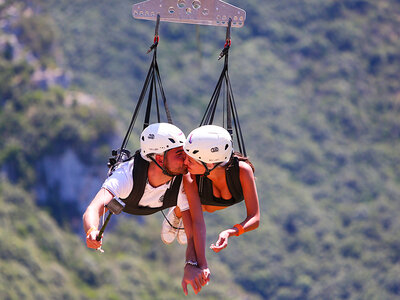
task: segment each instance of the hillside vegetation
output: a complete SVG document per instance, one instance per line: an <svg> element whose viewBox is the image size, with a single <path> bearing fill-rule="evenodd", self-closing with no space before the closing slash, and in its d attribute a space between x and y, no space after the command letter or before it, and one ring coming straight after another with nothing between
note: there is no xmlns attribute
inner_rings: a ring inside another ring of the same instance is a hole
<svg viewBox="0 0 400 300"><path fill-rule="evenodd" d="M200 299L393 299L400 296L400 202L400 91L399 87L400 61L400 3L394 0L262 1L228 1L247 10L247 19L244 28L233 28L229 70L248 154L255 165L262 216L260 229L230 240L229 247L218 254L206 252L213 276L210 284L201 291ZM85 163L88 168L105 163L113 138L120 139L124 134L144 80L151 57L145 54L153 39L154 22L134 20L130 15L131 1L94 1L0 1L0 14L12 20L13 27L2 27L0 49L0 179L0 234L5 242L0 243L0 297L6 299L183 299L180 285L184 248L177 245L164 246L158 237L162 216L115 218L105 238L104 255L89 251L82 240L70 231L67 220L79 217L83 213L53 197L43 206L37 206L33 187L42 179L35 163L43 157L63 152L66 146L83 157L93 153ZM224 44L225 28L161 23L158 53L161 75L175 123L187 133L199 124L223 64L216 59ZM245 206L241 204L215 214L205 214L208 243L214 242L219 232L244 218ZM34 83L33 75L38 69L59 67L72 73L71 85L46 87ZM94 95L95 104L88 105L71 96L77 90ZM17 57L12 34L35 59ZM18 18L12 19L9 10L11 6L24 13ZM138 125L131 139L137 139Z"/></svg>

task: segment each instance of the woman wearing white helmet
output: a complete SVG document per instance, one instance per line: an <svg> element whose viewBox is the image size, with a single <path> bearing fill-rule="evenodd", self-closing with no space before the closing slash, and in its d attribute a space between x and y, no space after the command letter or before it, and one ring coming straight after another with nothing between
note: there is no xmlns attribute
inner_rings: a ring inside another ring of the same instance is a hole
<svg viewBox="0 0 400 300"><path fill-rule="evenodd" d="M259 225L260 215L259 204L254 175L254 168L250 161L238 152L233 152L231 135L224 128L213 125L206 125L193 130L188 136L183 148L186 154L185 164L190 172L192 182L195 190L186 190L188 198L197 197L197 201L201 201L202 206L204 211L211 212L225 208L245 200L247 215L246 219L240 223L232 227L221 232L216 243L210 246L216 253L227 247L229 236L238 236L245 232L256 229ZM187 234L191 229L186 228Z"/></svg>

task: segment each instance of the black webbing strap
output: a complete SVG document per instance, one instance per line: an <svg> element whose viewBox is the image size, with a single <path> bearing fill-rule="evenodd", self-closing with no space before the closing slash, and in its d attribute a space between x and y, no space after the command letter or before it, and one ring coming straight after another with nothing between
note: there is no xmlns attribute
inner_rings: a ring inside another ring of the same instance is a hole
<svg viewBox="0 0 400 300"><path fill-rule="evenodd" d="M163 102L168 123L173 124L169 109L167 105L166 98L163 88L157 60L157 48L159 41L159 33L160 15L157 15L154 42L146 53L153 51L153 57L140 95L132 116L129 127L121 145L120 149L111 151L113 156L110 159L108 164L109 168L108 175L111 175L116 164L131 158L130 152L126 148L140 109L143 102L148 91L146 112L145 114L143 128L144 130L150 123L150 119L153 96L154 93L156 104L157 122L161 122L158 95L160 94ZM101 233L103 232L112 214L110 213L107 218L106 222L103 224ZM102 234L98 237L101 239ZM148 90L150 85L150 90Z"/></svg>
<svg viewBox="0 0 400 300"><path fill-rule="evenodd" d="M145 81L136 106L130 122L130 124L121 146L120 151L126 148L129 139L138 115L141 106L145 99L146 94L148 95L147 100L147 104L146 111L144 119L143 130L150 124L151 111L153 99L153 94L155 98L156 106L157 122L161 121L160 115L159 100L159 95L161 96L164 106L168 123L173 124L172 119L170 111L167 104L166 97L164 92L159 69L157 61L157 48L159 41L159 36L158 34L160 21L160 17L158 14L156 23L155 32L154 43L150 47L147 53L153 51L153 58L148 71Z"/></svg>
<svg viewBox="0 0 400 300"><path fill-rule="evenodd" d="M226 35L226 42L223 50L222 50L218 59L225 57L224 66L216 86L214 90L209 103L206 109L206 111L201 121L200 126L213 124L213 123L218 102L221 93L221 89L224 88L225 94L225 98L223 102L223 126L231 135L233 139L232 121L235 128L236 138L239 152L246 156L246 152L238 115L228 72L228 63L229 51L231 44L230 31L232 19L229 19ZM225 115L226 117L226 124L225 121Z"/></svg>

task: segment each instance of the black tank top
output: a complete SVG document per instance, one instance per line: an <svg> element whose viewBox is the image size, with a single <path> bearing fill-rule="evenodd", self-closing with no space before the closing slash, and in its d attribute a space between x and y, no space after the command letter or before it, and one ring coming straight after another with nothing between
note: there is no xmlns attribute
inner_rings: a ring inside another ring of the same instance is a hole
<svg viewBox="0 0 400 300"><path fill-rule="evenodd" d="M229 199L218 198L213 195L213 185L211 180L204 176L200 175L196 175L196 179L198 186L199 194L202 206L203 205L223 206L226 207L231 206L244 200L244 197L241 185L240 178L239 160L235 155L231 164L227 167L225 171L228 188L233 198Z"/></svg>

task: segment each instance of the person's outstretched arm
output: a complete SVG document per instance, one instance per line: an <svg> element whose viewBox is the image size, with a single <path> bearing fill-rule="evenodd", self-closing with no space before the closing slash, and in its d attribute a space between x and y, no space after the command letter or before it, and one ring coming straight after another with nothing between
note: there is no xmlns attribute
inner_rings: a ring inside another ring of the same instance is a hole
<svg viewBox="0 0 400 300"><path fill-rule="evenodd" d="M105 205L109 203L112 200L113 196L107 189L101 188L95 197L87 208L83 216L83 226L86 233L86 243L89 248L98 249L101 245L102 241L97 241L96 238L99 233L99 229L98 229L100 217L104 214L106 210Z"/></svg>
<svg viewBox="0 0 400 300"><path fill-rule="evenodd" d="M184 210L186 211L182 211L183 225L184 223L185 233L187 237L187 245L185 259L184 272L182 280L182 284L183 292L188 296L188 290L187 286L191 285L195 293L198 294L203 286L207 283L207 275L203 275L203 270L198 267L197 258L194 244L192 228L192 221L189 210Z"/></svg>
<svg viewBox="0 0 400 300"><path fill-rule="evenodd" d="M216 243L211 245L211 249L216 252L219 252L228 246L228 241L229 237L234 236L238 236L245 232L250 231L256 229L259 225L260 219L260 215L259 202L256 187L254 175L252 168L245 162L240 162L240 180L242 187L247 213L246 219L239 224L234 225L233 227L221 232L218 239Z"/></svg>
<svg viewBox="0 0 400 300"><path fill-rule="evenodd" d="M199 195L196 180L194 175L186 174L183 180L185 191L187 195L190 211L191 222L192 228L191 232L193 236L194 243L198 266L203 269L208 268L205 252L206 232L206 228L203 215L202 208ZM191 230L188 230L189 235Z"/></svg>
<svg viewBox="0 0 400 300"><path fill-rule="evenodd" d="M189 206L189 210L181 212L188 241L186 253L186 261L197 264L197 270L201 271L200 278L195 278L197 275L191 264L186 264L185 267L184 277L182 281L182 286L185 293L187 296L187 283L191 284L196 293L195 286L200 287L206 285L210 278L210 269L209 271L205 253L205 244L206 230L199 196L197 190L197 185L194 178L187 174L183 179L184 189L188 199ZM195 281L193 285L193 280Z"/></svg>

